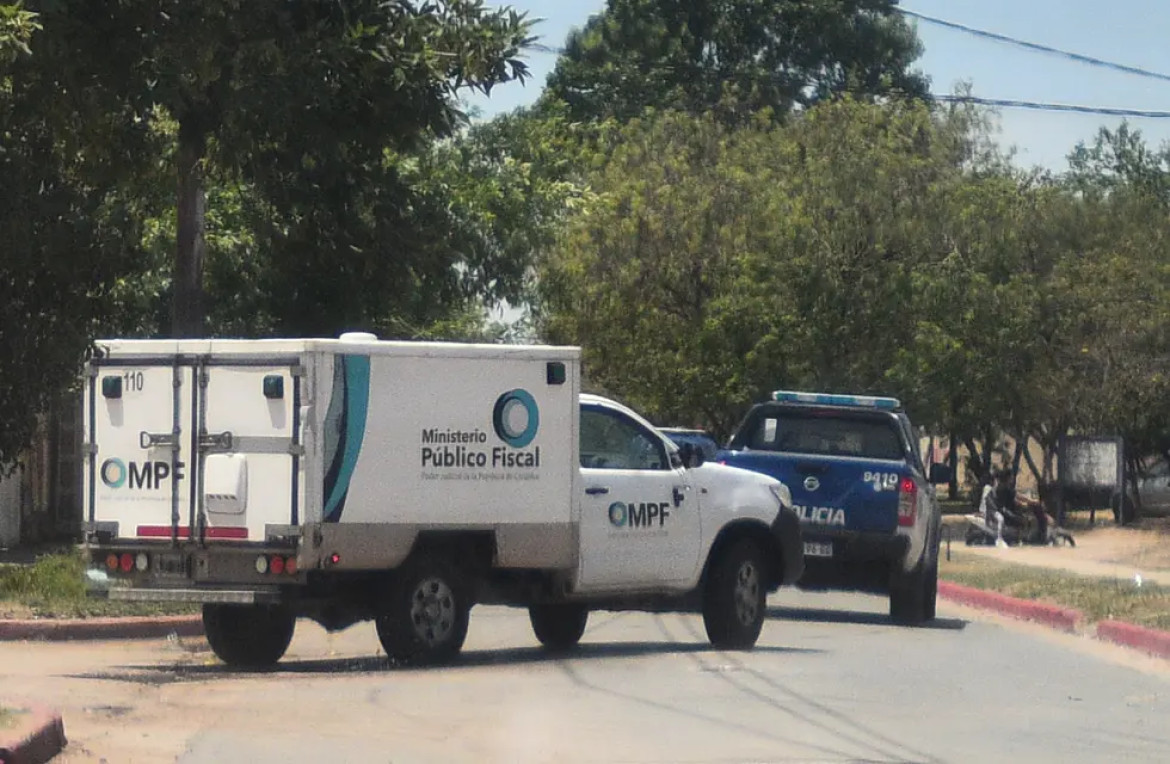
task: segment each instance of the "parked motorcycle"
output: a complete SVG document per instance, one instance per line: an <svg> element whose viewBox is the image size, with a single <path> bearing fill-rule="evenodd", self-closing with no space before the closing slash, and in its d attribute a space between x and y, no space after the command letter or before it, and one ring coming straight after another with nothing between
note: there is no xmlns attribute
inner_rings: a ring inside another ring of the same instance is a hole
<svg viewBox="0 0 1170 764"><path fill-rule="evenodd" d="M994 489L989 485L984 487L979 512L966 515L967 527L965 541L968 546L987 545L1007 545L1076 546L1075 539L1069 531L1057 525L1053 517L1045 512L1040 500L1011 497L1016 507L1005 507L997 497Z"/></svg>

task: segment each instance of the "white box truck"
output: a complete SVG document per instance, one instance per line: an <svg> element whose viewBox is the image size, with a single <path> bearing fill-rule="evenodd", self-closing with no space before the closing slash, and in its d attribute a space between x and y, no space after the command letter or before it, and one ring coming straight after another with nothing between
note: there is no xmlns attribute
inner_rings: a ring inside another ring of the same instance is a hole
<svg viewBox="0 0 1170 764"><path fill-rule="evenodd" d="M298 616L312 619L333 631L370 618L389 657L404 662L436 662L453 657L462 646L472 605L484 602L527 607L538 641L553 649L575 646L591 609L700 610L714 645L744 649L755 644L764 618L766 593L798 579L804 567L800 531L787 487L771 477L707 462L675 446L644 419L615 401L581 393L580 350L573 348L378 341L372 334L354 333L335 339L243 340L112 340L95 343L84 387L87 578L90 594L120 600L202 603L207 638L216 654L232 666L255 667L275 663L286 652Z"/></svg>

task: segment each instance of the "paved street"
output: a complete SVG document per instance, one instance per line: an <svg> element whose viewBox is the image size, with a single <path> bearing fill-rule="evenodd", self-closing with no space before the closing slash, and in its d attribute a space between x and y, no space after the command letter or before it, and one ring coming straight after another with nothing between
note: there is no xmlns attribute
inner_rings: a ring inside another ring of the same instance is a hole
<svg viewBox="0 0 1170 764"><path fill-rule="evenodd" d="M1170 672L1167 665L1080 637L1059 635L945 606L934 629L907 629L890 626L880 598L788 592L776 597L760 646L753 653L719 653L708 648L698 616L594 613L582 652L567 660L546 659L536 647L523 611L481 607L473 613L467 651L458 667L426 670L390 670L378 659L373 627L364 624L334 637L302 621L289 654L275 674L232 674L216 663L201 640L83 644L0 644L0 687L47 701L63 711L71 745L60 761L317 762L547 761L552 762L914 761L919 762L1165 761L1170 750Z"/></svg>

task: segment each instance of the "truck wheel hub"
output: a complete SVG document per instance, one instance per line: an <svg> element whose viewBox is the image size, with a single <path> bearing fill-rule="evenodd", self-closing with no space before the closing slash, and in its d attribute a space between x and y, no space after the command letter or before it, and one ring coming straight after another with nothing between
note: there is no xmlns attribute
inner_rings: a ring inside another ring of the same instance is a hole
<svg viewBox="0 0 1170 764"><path fill-rule="evenodd" d="M417 636L427 643L432 645L442 643L452 631L455 620L455 602L454 593L446 582L437 578L429 578L419 583L412 596L411 609L411 620Z"/></svg>
<svg viewBox="0 0 1170 764"><path fill-rule="evenodd" d="M748 625L754 622L758 614L759 604L758 600L760 583L758 570L752 562L744 562L739 568L736 579L735 594L736 614L742 624Z"/></svg>

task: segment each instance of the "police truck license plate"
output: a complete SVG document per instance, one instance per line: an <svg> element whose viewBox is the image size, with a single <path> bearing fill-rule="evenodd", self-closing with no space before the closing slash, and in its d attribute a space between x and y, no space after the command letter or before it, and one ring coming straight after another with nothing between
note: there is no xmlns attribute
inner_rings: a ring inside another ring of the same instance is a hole
<svg viewBox="0 0 1170 764"><path fill-rule="evenodd" d="M804 543L804 556L825 557L832 557L833 555L831 542L821 542L809 541Z"/></svg>

